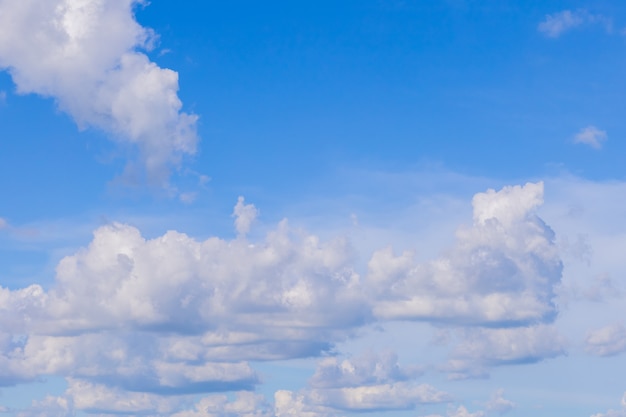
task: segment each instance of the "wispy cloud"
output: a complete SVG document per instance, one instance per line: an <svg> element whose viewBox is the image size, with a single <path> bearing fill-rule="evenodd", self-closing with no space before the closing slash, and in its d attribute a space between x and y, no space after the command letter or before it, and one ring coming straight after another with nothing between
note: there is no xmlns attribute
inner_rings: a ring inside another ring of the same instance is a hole
<svg viewBox="0 0 626 417"><path fill-rule="evenodd" d="M586 345L586 351L591 354L599 356L612 356L624 352L626 349L626 329L620 324L613 324L593 331L589 333L585 341Z"/></svg>
<svg viewBox="0 0 626 417"><path fill-rule="evenodd" d="M546 15L545 19L538 25L538 30L546 36L553 38L558 38L564 33L587 24L598 24L603 25L609 33L612 29L612 23L610 18L599 14L593 14L583 9L579 9L574 11L569 10L565 10L557 13Z"/></svg>
<svg viewBox="0 0 626 417"><path fill-rule="evenodd" d="M574 143L580 144L584 144L596 149L601 149L604 143L608 137L606 131L598 129L597 127L590 125L580 130L574 137Z"/></svg>

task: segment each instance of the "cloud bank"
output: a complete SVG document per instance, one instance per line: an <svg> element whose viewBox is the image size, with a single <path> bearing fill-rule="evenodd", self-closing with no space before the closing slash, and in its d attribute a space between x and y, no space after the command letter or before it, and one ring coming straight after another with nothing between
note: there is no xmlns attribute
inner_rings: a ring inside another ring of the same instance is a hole
<svg viewBox="0 0 626 417"><path fill-rule="evenodd" d="M148 240L133 226L114 223L96 229L91 244L58 262L55 283L48 291L37 285L15 290L0 288L0 384L8 386L55 374L69 380L66 396L47 400L95 413L107 404L116 414L147 412L143 404L161 404L161 414L202 415L203 409L183 401L189 394L252 390L261 380L248 361L266 361L319 356L333 351L335 344L354 336L362 325L395 320L424 321L453 329L457 341L441 370L453 378L483 377L491 367L537 361L564 354L565 342L549 324L555 318L554 287L560 283L562 267L551 230L534 212L543 201L543 183L529 184L476 194L472 202L474 213L472 226L458 228L457 242L432 261L417 262L409 252L396 257L391 248L374 251L364 272L356 267L357 254L347 238L339 237L324 241L306 231L292 228L284 219L262 239L252 242L246 235L259 211L240 197L232 212L238 236L230 241L216 237L199 240L174 230ZM392 352L339 360L333 356L320 362L306 389L276 392L275 415L331 415L342 410L361 411L411 409L421 404L450 401L450 396L425 383L417 383L422 369L416 366L400 366ZM205 401L227 407L228 401L214 396ZM590 337L590 345L603 338ZM500 400L499 408L512 406Z"/></svg>

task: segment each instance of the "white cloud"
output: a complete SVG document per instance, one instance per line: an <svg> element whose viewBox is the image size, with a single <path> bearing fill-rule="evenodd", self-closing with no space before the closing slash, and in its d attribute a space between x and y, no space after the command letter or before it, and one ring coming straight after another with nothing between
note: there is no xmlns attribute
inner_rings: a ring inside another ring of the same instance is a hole
<svg viewBox="0 0 626 417"><path fill-rule="evenodd" d="M235 225L238 235L245 236L249 231L253 222L255 221L259 214L258 209L254 205L250 204L244 204L244 198L240 196L237 203L234 208L232 216L235 217Z"/></svg>
<svg viewBox="0 0 626 417"><path fill-rule="evenodd" d="M420 404L445 402L451 400L449 395L427 384L416 384L415 379L419 372L415 367L399 367L395 354L389 353L378 354L368 353L359 357L340 361L336 358L329 358L320 361L316 372L309 382L310 387L296 394L285 392L281 394L284 398L283 408L294 410L314 410L366 411L412 409Z"/></svg>
<svg viewBox="0 0 626 417"><path fill-rule="evenodd" d="M597 14L593 14L583 9L573 11L569 10L565 10L554 14L546 15L545 20L538 25L538 30L546 36L553 38L557 38L566 32L586 24L600 24L604 26L609 33L612 29L612 23L610 19L604 16Z"/></svg>
<svg viewBox="0 0 626 417"><path fill-rule="evenodd" d="M35 0L0 0L0 67L9 70L19 94L33 93L54 98L60 109L70 114L81 128L94 126L110 133L115 141L134 147L138 150L142 169L150 181L162 185L166 184L170 169L178 164L182 156L195 153L197 143L196 128L197 116L181 112L182 103L178 97L178 73L158 67L140 50L150 48L156 37L149 29L141 27L134 19L133 10L142 0L105 1L101 0L51 0L43 3Z"/></svg>
<svg viewBox="0 0 626 417"><path fill-rule="evenodd" d="M0 230L4 229L8 227L8 223L5 219L0 217Z"/></svg>
<svg viewBox="0 0 626 417"><path fill-rule="evenodd" d="M329 408L313 404L309 404L304 394L285 390L278 390L274 396L276 417L333 417L337 415Z"/></svg>
<svg viewBox="0 0 626 417"><path fill-rule="evenodd" d="M237 392L235 397L231 402L226 395L212 395L202 398L189 409L193 396L164 396L126 391L80 380L68 379L68 387L62 395L57 397L49 396L42 400L33 402L32 406L18 413L19 417L52 416L74 416L78 412L83 412L89 415L141 415L183 417L275 417L272 408L267 402L263 396L249 392Z"/></svg>
<svg viewBox="0 0 626 417"><path fill-rule="evenodd" d="M308 392L309 402L339 410L364 411L412 409L421 404L446 402L450 400L449 395L427 384L415 384L403 382L396 383L345 388L322 389L314 389Z"/></svg>
<svg viewBox="0 0 626 417"><path fill-rule="evenodd" d="M614 324L593 331L588 334L585 341L586 351L591 354L599 356L612 356L626 351L626 328L620 324Z"/></svg>
<svg viewBox="0 0 626 417"><path fill-rule="evenodd" d="M447 417L483 417L486 415L490 415L493 413L504 414L516 407L515 403L503 398L503 390L501 389L495 392L491 398L485 405L486 411L479 410L472 413L465 406L461 405L457 407L450 405L447 411ZM436 415L430 415L425 417L444 417L438 414Z"/></svg>
<svg viewBox="0 0 626 417"><path fill-rule="evenodd" d="M136 228L118 224L101 227L88 247L62 260L57 267L56 284L47 292L37 285L19 290L0 289L0 321L4 333L0 339L0 381L6 384L34 379L41 375L63 375L139 391L169 394L249 389L259 382L256 373L243 361L279 359L317 355L348 335L371 316L358 285L358 275L351 269L352 252L345 238L321 243L316 236L292 230L284 220L263 242L251 243L240 237L229 242L215 237L200 242L176 231L147 241Z"/></svg>
<svg viewBox="0 0 626 417"><path fill-rule="evenodd" d="M65 393L61 398L65 399L67 403L72 404L74 409L91 413L114 414L159 414L172 412L180 400L160 396L152 394L129 392L107 387L99 384L95 384L80 380L68 379L68 387Z"/></svg>
<svg viewBox="0 0 626 417"><path fill-rule="evenodd" d="M578 143L588 145L596 149L601 149L608 136L607 135L606 131L601 130L594 126L590 125L582 129L575 135L574 139L574 143Z"/></svg>
<svg viewBox="0 0 626 417"><path fill-rule="evenodd" d="M504 398L504 389L499 389L493 394L491 398L486 404L486 410L490 412L495 412L501 414L503 414L510 411L516 407L515 403L509 400Z"/></svg>
<svg viewBox="0 0 626 417"><path fill-rule="evenodd" d="M310 381L310 385L315 388L357 387L368 384L384 384L413 379L421 373L420 369L416 367L408 367L400 368L397 357L393 352L385 352L378 354L369 352L357 357L341 360L335 356L321 360L314 375Z"/></svg>
<svg viewBox="0 0 626 417"><path fill-rule="evenodd" d="M213 237L201 241L174 230L147 240L136 227L116 223L97 228L91 244L58 262L55 283L47 290L35 285L19 290L0 289L0 384L8 385L54 374L113 390L168 395L247 390L259 383L258 376L246 361L284 359L317 356L353 335L360 326L380 320L401 318L453 325L487 325L494 328L467 330L451 358L448 370L455 375L482 373L490 366L533 361L562 354L562 341L547 326L497 329L548 321L554 317L553 286L560 281L561 265L551 230L533 213L543 199L542 183L491 191L475 195L473 226L459 230L456 244L433 261L416 264L410 255L394 256L390 250L377 251L371 258L365 280L355 270L356 253L347 239L341 237L323 241L282 221L261 240L248 241L249 222L239 227L239 236L231 241ZM421 403L448 401L448 395L428 385L415 383L419 368L398 366L395 354L370 355L340 360L333 358L322 361L308 388L295 394L280 394L283 416L296 411L327 414L339 410L410 409ZM256 208L240 199L235 209L236 222L243 218L250 222L257 214Z"/></svg>
<svg viewBox="0 0 626 417"><path fill-rule="evenodd" d="M249 392L238 392L234 401L229 401L227 397L223 395L215 395L203 398L196 405L194 410L177 412L171 417L275 417L272 408L267 402L263 396Z"/></svg>
<svg viewBox="0 0 626 417"><path fill-rule="evenodd" d="M476 195L473 200L474 212L474 223L472 227L458 230L456 245L435 260L421 264L414 263L414 255L408 251L396 257L390 248L376 251L369 262L366 286L376 297L374 312L381 319L405 319L435 321L463 325L521 325L552 320L556 312L554 288L560 281L562 266L554 240L554 232L533 212L543 201L543 183L529 184L524 186L506 187L498 192L491 190Z"/></svg>
<svg viewBox="0 0 626 417"><path fill-rule="evenodd" d="M74 414L71 405L66 398L62 397L47 396L47 397L39 401L33 401L32 406L25 410L22 410L16 414L19 417L73 417Z"/></svg>
<svg viewBox="0 0 626 417"><path fill-rule="evenodd" d="M444 370L448 372L453 379L461 379L471 377L487 377L487 368L495 366L534 363L546 359L564 355L566 342L554 326L542 325L529 327L496 329L486 328L471 328L460 330L461 342L454 348L450 359Z"/></svg>
<svg viewBox="0 0 626 417"><path fill-rule="evenodd" d="M473 413L469 412L467 408L461 405L456 408L450 407L447 412L447 417L484 417L484 411L477 411ZM442 417L444 416L438 415L429 415L428 417Z"/></svg>

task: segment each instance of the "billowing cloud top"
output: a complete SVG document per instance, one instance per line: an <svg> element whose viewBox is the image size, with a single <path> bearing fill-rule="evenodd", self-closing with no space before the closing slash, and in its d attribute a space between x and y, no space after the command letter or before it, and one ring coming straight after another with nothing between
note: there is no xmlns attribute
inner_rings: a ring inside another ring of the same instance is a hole
<svg viewBox="0 0 626 417"><path fill-rule="evenodd" d="M554 240L554 232L533 212L543 201L543 183L529 184L524 186L506 187L498 192L491 190L476 195L473 200L474 212L474 223L471 228L459 229L456 245L448 250L440 258L421 264L415 263L413 254L406 252L396 257L389 248L375 252L369 263L368 288L379 295L373 311L379 318L425 320L474 325L514 325L534 323L551 320L557 312L553 303L554 287L561 279L562 266Z"/></svg>
<svg viewBox="0 0 626 417"><path fill-rule="evenodd" d="M245 236L258 210L240 198L233 210L238 237L229 241L215 237L200 241L175 230L147 240L136 227L115 223L96 229L91 244L59 262L55 284L47 291L37 285L15 290L0 288L0 385L31 381L43 375L61 375L70 381L67 396L83 396L72 403L100 407L85 393L98 391L111 397L125 392L146 393L132 395L140 405L156 396L253 389L260 379L247 361L284 359L317 356L354 334L364 324L398 319L419 320L456 327L470 324L471 329L460 333L460 340L444 370L454 377L481 376L492 366L536 361L563 354L563 342L544 323L554 318L553 287L560 282L561 264L554 247L552 231L533 212L543 201L543 184L537 183L478 194L473 198L474 224L459 231L456 244L434 260L417 264L409 253L395 257L390 249L374 252L364 274L355 265L355 251L344 237L326 241L290 226L284 219L260 241L251 241ZM306 411L323 415L329 410L374 410L414 408L417 404L447 401L450 397L427 384L416 384L419 368L398 366L396 355L372 354L340 361L332 357L321 362L307 389L299 392L280 391L276 395L276 414L285 416Z"/></svg>
<svg viewBox="0 0 626 417"><path fill-rule="evenodd" d="M196 127L197 116L181 112L182 103L178 97L178 74L172 70L160 68L139 50L150 47L155 38L151 31L140 26L134 19L133 9L142 0L51 0L42 2L35 0L0 0L0 68L8 68L20 94L33 93L54 98L61 110L70 114L81 128L94 126L110 133L116 141L136 147L139 151L141 163L149 180L162 185L167 181L169 169L179 163L182 155L195 153L197 144Z"/></svg>

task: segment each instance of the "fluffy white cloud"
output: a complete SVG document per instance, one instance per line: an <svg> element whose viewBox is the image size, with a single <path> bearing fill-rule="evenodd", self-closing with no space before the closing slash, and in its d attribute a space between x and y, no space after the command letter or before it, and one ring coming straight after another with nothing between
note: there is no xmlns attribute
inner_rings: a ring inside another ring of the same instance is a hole
<svg viewBox="0 0 626 417"><path fill-rule="evenodd" d="M545 325L527 327L495 329L480 328L461 329L461 341L452 352L450 360L445 368L455 380L470 377L482 377L487 376L487 367L516 364L533 363L565 354L565 340L558 332L554 326Z"/></svg>
<svg viewBox="0 0 626 417"><path fill-rule="evenodd" d="M235 397L231 402L226 395L211 395L203 398L194 404L191 396L176 397L142 393L130 392L84 381L69 378L68 387L62 395L57 397L49 396L40 401L34 401L31 407L18 413L19 417L52 416L64 417L74 416L78 411L93 415L142 415L178 417L275 417L272 409L263 396L249 392L237 392Z"/></svg>
<svg viewBox="0 0 626 417"><path fill-rule="evenodd" d="M489 366L540 360L563 353L563 342L549 326L513 328L548 321L554 317L553 288L560 280L561 266L551 231L533 212L542 203L543 187L539 182L475 195L473 226L459 230L456 244L435 260L418 264L410 255L394 256L390 250L377 251L371 258L365 280L356 271L354 250L344 237L323 241L282 221L262 239L251 242L245 235L258 211L241 198L233 210L239 235L231 241L213 237L201 241L174 230L147 240L136 227L115 223L98 228L90 245L59 261L55 283L46 291L36 285L16 290L0 289L0 384L9 385L48 375L58 375L116 390L165 395L251 390L260 380L246 361L284 359L317 356L354 334L361 325L387 319L408 319L452 325L491 326L487 329L475 327L462 333L462 341L453 352L447 370L457 377L484 374ZM447 401L446 394L414 381L420 370L414 367L399 367L395 355L371 355L338 361L335 357L322 361L308 388L298 393L279 395L283 416L298 410L317 414L345 410L407 409L422 403Z"/></svg>
<svg viewBox="0 0 626 417"><path fill-rule="evenodd" d="M385 319L403 319L437 321L455 324L486 325L520 325L553 320L556 312L554 287L561 281L562 264L554 240L554 232L533 212L543 201L543 183L529 184L524 186L506 187L497 192L493 190L478 194L473 198L474 222L473 227L457 231L457 244L435 260L421 264L415 263L413 254L406 252L399 256L394 255L391 248L378 251L371 257L366 281L367 289L377 295L374 311L377 317Z"/></svg>
<svg viewBox="0 0 626 417"><path fill-rule="evenodd" d="M587 126L579 131L574 137L574 143L583 144L590 146L596 149L601 149L604 143L608 137L606 131L601 130L594 126Z"/></svg>
<svg viewBox="0 0 626 417"><path fill-rule="evenodd" d="M614 324L590 332L587 336L585 342L587 352L594 355L601 356L612 356L626 351L626 328L620 324Z"/></svg>
<svg viewBox="0 0 626 417"><path fill-rule="evenodd" d="M546 36L553 38L557 38L566 32L586 24L592 24L596 23L604 25L607 31L611 30L612 24L610 19L604 16L596 14L592 14L583 9L573 11L569 10L565 10L554 14L546 15L545 20L538 25L538 30Z"/></svg>
<svg viewBox="0 0 626 417"><path fill-rule="evenodd" d="M241 237L231 241L215 238L199 241L177 232L168 232L164 236L146 240L135 227L118 224L105 226L95 231L92 243L77 253L62 260L57 267L56 284L47 292L35 285L21 290L0 289L0 321L4 333L0 339L0 382L6 385L52 374L79 378L132 390L168 394L250 389L258 382L256 374L244 361L314 356L331 347L333 342L344 338L371 316L359 286L359 277L350 266L352 252L345 238L322 243L317 237L291 229L284 220L263 242L251 243Z"/></svg>
<svg viewBox="0 0 626 417"><path fill-rule="evenodd" d="M274 394L275 408L275 413L276 417L332 417L336 416L333 410L327 407L309 403L304 393L295 393L291 391L283 390L279 390Z"/></svg>
<svg viewBox="0 0 626 417"><path fill-rule="evenodd" d="M422 372L418 367L400 367L396 355L390 351L377 354L369 352L363 355L353 358L340 360L337 356L323 359L318 364L316 372L310 381L310 385L315 388L357 387L363 385L385 384L413 379Z"/></svg>
<svg viewBox="0 0 626 417"><path fill-rule="evenodd" d="M139 151L142 166L150 181L165 185L170 167L177 165L183 155L195 153L197 143L196 128L197 116L181 112L182 103L178 97L178 73L158 67L140 50L150 48L156 37L149 29L141 27L134 19L133 8L145 2L141 0L53 0L42 2L35 0L0 0L0 67L9 70L20 94L34 93L55 99L60 109L70 114L81 128L94 126L110 133L116 141L136 147Z"/></svg>
<svg viewBox="0 0 626 417"><path fill-rule="evenodd" d="M397 362L397 357L391 353L378 354L369 353L359 357L340 361L336 358L330 358L320 361L316 372L309 382L310 387L296 394L285 391L280 394L280 410L286 415L294 415L298 411L307 411L324 415L332 410L347 411L364 411L413 409L420 404L445 402L450 400L449 395L427 384L418 384L414 381L419 371L413 367L400 367Z"/></svg>
<svg viewBox="0 0 626 417"><path fill-rule="evenodd" d="M252 224L258 216L259 212L255 206L251 204L244 204L244 198L240 196L237 203L234 208L233 215L235 218L235 227L239 235L246 235L249 231Z"/></svg>

